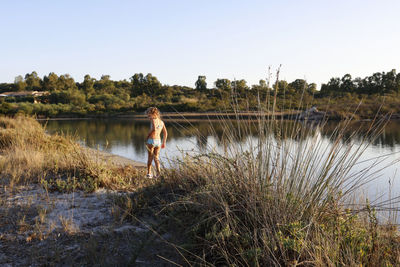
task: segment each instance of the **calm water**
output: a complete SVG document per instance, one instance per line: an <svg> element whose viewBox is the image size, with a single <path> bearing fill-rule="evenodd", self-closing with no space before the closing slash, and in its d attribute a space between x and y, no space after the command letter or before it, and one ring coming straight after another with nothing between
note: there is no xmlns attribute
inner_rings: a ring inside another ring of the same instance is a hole
<svg viewBox="0 0 400 267"><path fill-rule="evenodd" d="M93 119L91 120L52 120L47 122L47 129L49 133L60 132L75 135L84 145L119 155L141 162L145 162L147 157L147 153L144 142L149 130L149 123L145 121L135 121L128 119ZM375 198L382 196L382 199L386 199L390 193L392 197L400 195L400 163L394 162L400 158L400 122L393 121L386 126L385 130L373 144L369 146L363 155L361 160L371 159L385 155L390 155L379 165L386 167L376 175L376 180L370 183L362 189L367 195L373 194ZM190 123L166 122L168 133L167 148L161 151L161 157L165 160L166 157L174 157L179 156L188 151L202 151L207 148L211 147L219 150L223 149L218 140L223 134L223 130L220 122L212 122L215 133L210 132L210 122L196 122ZM336 126L335 122L327 124L320 133L325 142L330 142L328 138ZM246 142L257 139L257 132L252 130L252 133L245 135L238 142ZM352 137L354 142L358 142L364 137L360 134ZM354 127L364 126L367 127L368 123L358 123ZM348 136L353 132L350 128ZM367 162L358 166L365 166Z"/></svg>

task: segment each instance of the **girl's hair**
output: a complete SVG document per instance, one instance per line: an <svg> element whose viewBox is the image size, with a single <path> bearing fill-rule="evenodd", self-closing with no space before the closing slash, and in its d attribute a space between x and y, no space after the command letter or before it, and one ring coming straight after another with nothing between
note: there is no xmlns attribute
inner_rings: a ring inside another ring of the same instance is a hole
<svg viewBox="0 0 400 267"><path fill-rule="evenodd" d="M153 117L158 117L159 119L160 115L160 110L159 112L158 108L154 107L149 107L145 112L146 115L149 115Z"/></svg>

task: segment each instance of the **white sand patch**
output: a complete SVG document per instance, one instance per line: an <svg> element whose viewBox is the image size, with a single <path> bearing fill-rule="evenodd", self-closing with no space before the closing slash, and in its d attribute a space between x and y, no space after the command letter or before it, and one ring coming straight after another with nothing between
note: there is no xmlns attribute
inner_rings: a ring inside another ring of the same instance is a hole
<svg viewBox="0 0 400 267"><path fill-rule="evenodd" d="M44 233L49 233L55 230L64 230L70 232L87 232L85 233L116 231L116 232L133 231L145 231L145 229L128 224L117 224L112 213L113 204L110 197L122 194L118 192L101 189L93 193L88 194L81 191L70 193L47 192L43 189L38 187L34 188L25 188L19 192L13 192L8 198L7 195L5 201L9 206L13 205L30 206L39 208L40 214L35 219L41 222Z"/></svg>

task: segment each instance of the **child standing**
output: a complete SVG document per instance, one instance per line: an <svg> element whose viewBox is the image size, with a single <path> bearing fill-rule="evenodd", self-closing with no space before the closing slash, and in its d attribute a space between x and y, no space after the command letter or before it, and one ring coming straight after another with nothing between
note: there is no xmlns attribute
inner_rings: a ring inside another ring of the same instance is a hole
<svg viewBox="0 0 400 267"><path fill-rule="evenodd" d="M155 107L151 107L146 110L146 114L151 123L150 131L146 139L146 146L148 151L147 172L146 178L152 178L153 176L151 172L152 161L154 160L157 174L153 177L158 177L160 174L160 166L159 157L160 149L165 147L166 142L167 138L167 131L164 123L160 117L160 111ZM163 134L163 139L161 143L161 131Z"/></svg>

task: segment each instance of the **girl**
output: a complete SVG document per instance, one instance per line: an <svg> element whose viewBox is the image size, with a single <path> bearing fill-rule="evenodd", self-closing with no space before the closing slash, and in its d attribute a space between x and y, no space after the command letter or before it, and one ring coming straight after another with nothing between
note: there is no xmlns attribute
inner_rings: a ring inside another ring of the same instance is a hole
<svg viewBox="0 0 400 267"><path fill-rule="evenodd" d="M166 142L167 138L167 131L164 122L160 118L160 111L155 107L150 107L145 112L151 123L150 131L147 137L146 142L146 146L148 150L147 173L146 178L152 178L151 169L153 159L154 160L156 168L157 173L155 177L158 177L160 174L160 166L159 157L160 149L165 147ZM162 131L163 137L162 143L160 135Z"/></svg>

